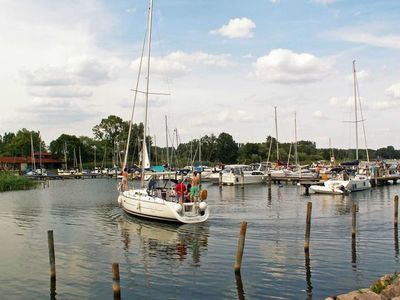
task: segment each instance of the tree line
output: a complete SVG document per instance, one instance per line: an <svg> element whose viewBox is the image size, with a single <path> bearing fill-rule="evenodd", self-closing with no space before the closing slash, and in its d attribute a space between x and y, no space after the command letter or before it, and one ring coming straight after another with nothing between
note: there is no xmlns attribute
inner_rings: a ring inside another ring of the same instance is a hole
<svg viewBox="0 0 400 300"><path fill-rule="evenodd" d="M129 127L129 122L115 115L110 115L92 128L93 137L63 134L46 146L40 136L40 132L24 128L15 133L10 132L0 135L0 156L31 156L31 138L33 142L35 152L39 152L40 147L43 151L49 151L54 158L62 159L67 158L68 165L72 164L76 155L80 154L82 162L88 167L98 166L109 167L113 165L121 165L125 152ZM223 132L218 135L211 134L183 143L179 141L177 130L168 147L158 147L152 137L146 136L146 143L152 165L168 164L179 167L195 164L213 164L250 163L270 160L277 161L276 139L268 135L265 141L260 143L237 143L229 133ZM300 141L297 143L298 163L303 164L324 160L329 161L332 153L337 161L355 160L355 149L346 150L340 149L316 148L315 142L309 141ZM139 160L144 129L143 124L132 124L128 158L128 165L138 164ZM368 149L370 159L395 159L400 158L400 150L396 150L392 145L374 150ZM279 157L282 163L294 164L294 146L290 143L279 143ZM359 150L359 156L360 160L366 160L366 151Z"/></svg>

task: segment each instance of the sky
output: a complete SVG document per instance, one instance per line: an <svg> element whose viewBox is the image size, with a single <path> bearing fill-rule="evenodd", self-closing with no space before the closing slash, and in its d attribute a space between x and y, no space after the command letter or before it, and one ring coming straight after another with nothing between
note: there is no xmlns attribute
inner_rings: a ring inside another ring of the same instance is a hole
<svg viewBox="0 0 400 300"><path fill-rule="evenodd" d="M365 122L359 124L359 146L376 149L390 145L400 149L400 124L397 120L400 104L400 1L344 0L257 0L249 1L229 0L154 1L154 13L150 67L149 133L160 147L165 145L165 116L167 116L170 137L176 127L181 143L203 136L225 132L231 134L236 142L264 142L268 135L275 135L274 106L277 110L278 138L280 142L293 142L295 138L294 116L296 112L297 140L314 140L319 148L329 147L348 148L355 148L353 59L356 67L362 115L357 116ZM1 105L0 134L25 129L39 131L47 145L64 133L79 136L93 137L92 128L110 115L116 115L128 121L130 117L146 26L148 0L67 0L0 0L0 101ZM144 122L144 97L139 95L132 122ZM145 73L141 72L139 90L145 90Z"/></svg>

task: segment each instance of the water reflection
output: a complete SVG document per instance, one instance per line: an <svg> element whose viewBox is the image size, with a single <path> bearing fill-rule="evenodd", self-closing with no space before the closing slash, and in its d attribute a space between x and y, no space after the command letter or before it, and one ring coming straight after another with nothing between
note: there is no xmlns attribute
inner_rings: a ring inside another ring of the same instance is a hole
<svg viewBox="0 0 400 300"><path fill-rule="evenodd" d="M208 245L209 227L208 223L202 224L192 224L178 225L165 223L155 222L134 218L124 215L118 221L118 227L121 233L122 241L124 250L128 251L134 243L131 242L136 238L139 238L139 245L146 259L148 257L160 257L164 259L182 261L188 258L189 253L192 259L192 265L196 266L200 266L200 261L201 253L207 249Z"/></svg>
<svg viewBox="0 0 400 300"><path fill-rule="evenodd" d="M244 300L245 298L244 294L245 295L240 271L239 272L235 272L235 278L237 291L238 297L239 300Z"/></svg>
<svg viewBox="0 0 400 300"><path fill-rule="evenodd" d="M308 249L305 249L305 262L306 280L306 286L307 284L306 290L307 298L305 299L312 299L312 292L313 288L311 280L311 275L310 258L310 254Z"/></svg>
<svg viewBox="0 0 400 300"><path fill-rule="evenodd" d="M56 300L56 279L53 277L51 277L50 280L50 299L52 300Z"/></svg>
<svg viewBox="0 0 400 300"><path fill-rule="evenodd" d="M271 190L271 186L268 186L268 196L267 200L268 198L267 206L270 207L272 206L272 197Z"/></svg>
<svg viewBox="0 0 400 300"><path fill-rule="evenodd" d="M395 258L397 259L399 255L399 250L398 233L398 226L396 223L394 226L394 244L395 254Z"/></svg>
<svg viewBox="0 0 400 300"><path fill-rule="evenodd" d="M352 243L351 247L352 251L352 258L351 263L352 261L352 268L355 269L356 269L357 265L357 255L356 244L356 240L354 236L352 239Z"/></svg>

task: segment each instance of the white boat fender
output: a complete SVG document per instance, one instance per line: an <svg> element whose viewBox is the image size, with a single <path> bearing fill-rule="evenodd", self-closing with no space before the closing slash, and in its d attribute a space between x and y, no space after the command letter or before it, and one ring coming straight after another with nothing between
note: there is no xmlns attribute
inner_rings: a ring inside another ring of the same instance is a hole
<svg viewBox="0 0 400 300"><path fill-rule="evenodd" d="M177 202L174 206L174 208L177 213L181 213L182 211L182 205L178 203Z"/></svg>
<svg viewBox="0 0 400 300"><path fill-rule="evenodd" d="M199 206L200 211L205 211L207 207L208 206L206 202L201 202L200 201Z"/></svg>
<svg viewBox="0 0 400 300"><path fill-rule="evenodd" d="M121 205L122 203L122 196L119 196L118 199L118 204Z"/></svg>

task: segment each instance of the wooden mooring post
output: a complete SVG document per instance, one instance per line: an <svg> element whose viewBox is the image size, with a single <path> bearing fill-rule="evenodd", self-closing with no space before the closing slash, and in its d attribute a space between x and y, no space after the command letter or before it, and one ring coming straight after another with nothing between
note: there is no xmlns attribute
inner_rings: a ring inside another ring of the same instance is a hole
<svg viewBox="0 0 400 300"><path fill-rule="evenodd" d="M112 285L113 293L114 300L120 300L121 298L120 276L119 271L119 264L117 263L113 263L112 266L112 277L113 281Z"/></svg>
<svg viewBox="0 0 400 300"><path fill-rule="evenodd" d="M307 205L306 225L305 236L304 247L305 251L307 251L309 250L310 240L311 220L312 206L312 202L308 202Z"/></svg>
<svg viewBox="0 0 400 300"><path fill-rule="evenodd" d="M53 231L49 229L48 234L48 243L49 253L50 273L50 291L51 299L55 299L56 291L56 275L55 256L54 242Z"/></svg>
<svg viewBox="0 0 400 300"><path fill-rule="evenodd" d="M395 195L394 198L394 226L397 227L398 225L398 197L399 199L398 195Z"/></svg>
<svg viewBox="0 0 400 300"><path fill-rule="evenodd" d="M238 242L237 250L234 268L235 272L236 273L240 272L242 259L243 255L245 241L245 237L247 228L247 223L248 222L244 221L241 223L240 230L240 234Z"/></svg>
<svg viewBox="0 0 400 300"><path fill-rule="evenodd" d="M354 204L352 206L352 239L355 240L356 236L356 220L357 206L358 205Z"/></svg>

